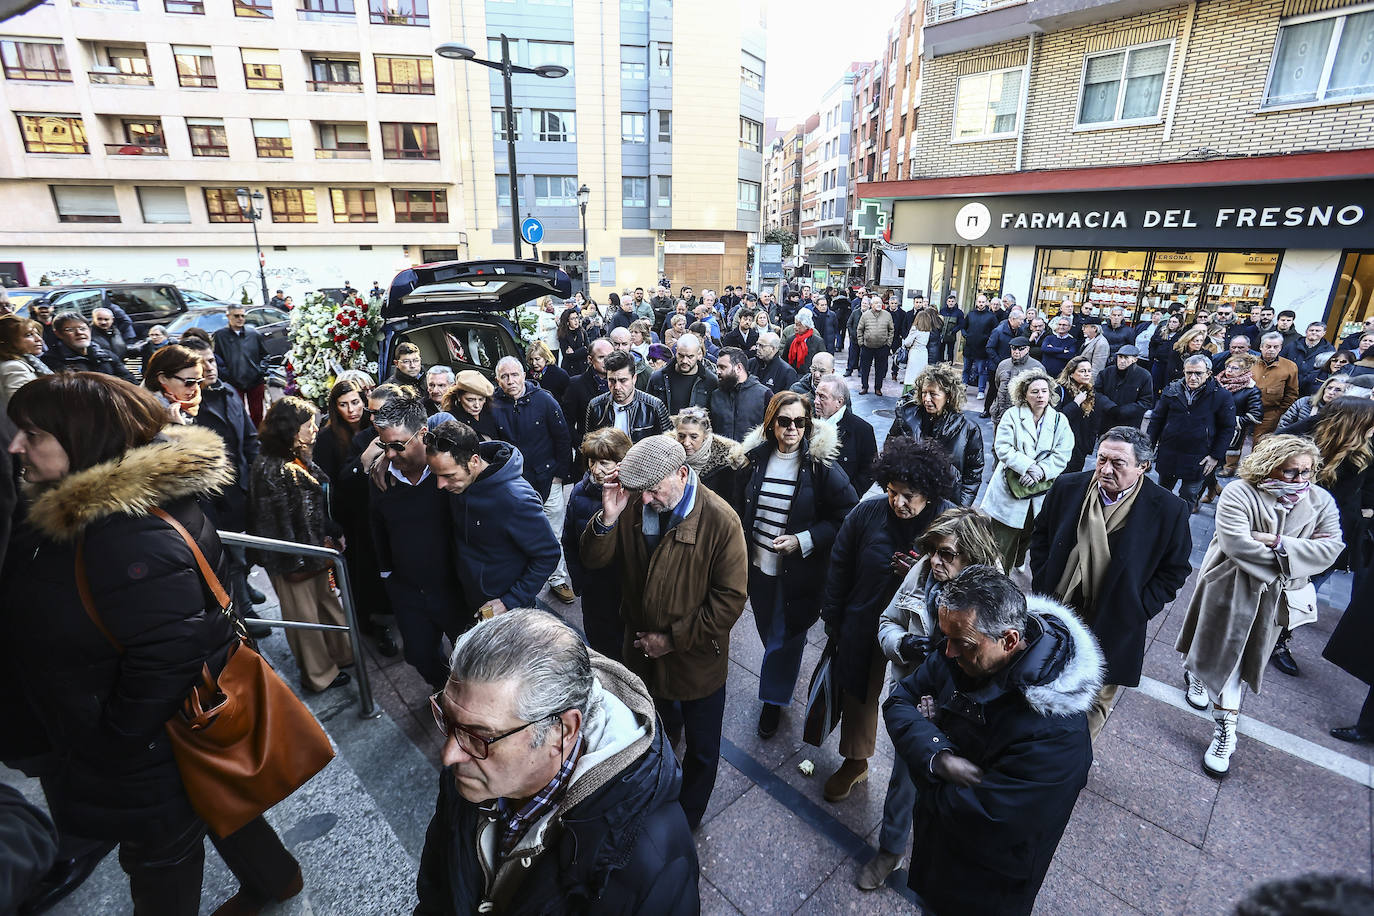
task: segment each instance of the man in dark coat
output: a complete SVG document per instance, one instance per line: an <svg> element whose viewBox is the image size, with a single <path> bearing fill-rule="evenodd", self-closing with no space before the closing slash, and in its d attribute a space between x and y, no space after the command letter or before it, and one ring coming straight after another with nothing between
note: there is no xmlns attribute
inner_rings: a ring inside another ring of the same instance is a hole
<svg viewBox="0 0 1374 916"><path fill-rule="evenodd" d="M1154 456L1147 437L1137 429L1119 426L1109 430L1099 439L1096 470L1060 475L1036 517L1030 545L1032 584L1036 594L1052 595L1072 607L1090 627L1101 646L1107 667L1105 683L1089 711L1089 725L1094 740L1104 724L1120 687L1139 685L1149 621L1174 599L1192 570L1188 504L1145 477Z"/></svg>
<svg viewBox="0 0 1374 916"><path fill-rule="evenodd" d="M496 369L499 388L492 400L492 411L503 440L514 445L520 450L524 463L524 476L543 500L547 500L551 489L570 477L571 445L566 422L558 404L548 392L527 381L523 366L515 357L506 357L498 362Z"/></svg>
<svg viewBox="0 0 1374 916"><path fill-rule="evenodd" d="M666 407L658 398L637 389L635 365L630 352L616 351L606 358L604 363L609 391L595 398L588 407L584 424L585 432L613 426L626 433L634 441L668 431L671 427Z"/></svg>
<svg viewBox="0 0 1374 916"><path fill-rule="evenodd" d="M947 362L954 362L958 333L965 328L965 313L958 306L958 299L956 295L951 294L946 297L945 304L939 311L943 323L941 330L941 360Z"/></svg>
<svg viewBox="0 0 1374 916"><path fill-rule="evenodd" d="M653 701L642 682L617 663L588 651L575 631L545 611L514 611L480 624L457 642L451 676L437 706L447 732L437 807L427 832L418 875L416 916L460 916L488 912L646 913L687 916L699 912L697 849L678 800L682 779L677 761L657 721ZM528 728L530 733L508 741L483 736L512 734ZM548 704L531 710L523 706L530 695Z"/></svg>
<svg viewBox="0 0 1374 916"><path fill-rule="evenodd" d="M747 358L743 350L729 346L720 352L717 361L717 386L710 396L709 409L712 429L714 433L739 442L751 431L762 423L772 392L747 371Z"/></svg>
<svg viewBox="0 0 1374 916"><path fill-rule="evenodd" d="M969 385L977 385L979 398L985 397L989 376L996 367L987 348L988 339L998 324L998 319L990 309L987 297L979 293L974 310L966 315L964 329L964 382Z"/></svg>
<svg viewBox="0 0 1374 916"><path fill-rule="evenodd" d="M838 315L832 308L829 301L825 296L816 298L812 316L815 330L823 344L823 349L828 352L835 352L838 347L838 340L842 326Z"/></svg>
<svg viewBox="0 0 1374 916"><path fill-rule="evenodd" d="M971 566L945 586L938 611L938 641L919 668L895 687L882 709L898 766L907 766L915 783L914 848L908 884L921 898L925 911L966 916L1028 916L1093 762L1085 715L1102 682L1101 654L1092 636L1067 608L1037 594L1028 600L1007 577L987 566Z"/></svg>
<svg viewBox="0 0 1374 916"><path fill-rule="evenodd" d="M987 341L985 351L988 370L987 380L988 382L983 411L980 415L985 418L991 417L991 408L998 400L998 385L997 368L1003 361L1011 358L1011 341L1023 337L1025 330L1024 311L1017 306L1008 310L1007 318L994 328Z"/></svg>
<svg viewBox="0 0 1374 916"><path fill-rule="evenodd" d="M1109 356L1114 357L1122 347L1134 343L1138 330L1125 321L1124 309L1118 306L1109 309L1108 322L1101 327L1103 337L1107 340L1109 348Z"/></svg>
<svg viewBox="0 0 1374 916"><path fill-rule="evenodd" d="M824 375L817 384L815 403L816 416L831 422L837 428L839 451L837 462L845 472L858 498L862 498L874 482L872 465L877 453L875 430L870 423L853 412L850 389L838 375Z"/></svg>
<svg viewBox="0 0 1374 916"><path fill-rule="evenodd" d="M80 313L75 311L64 311L55 317L52 324L57 337L56 345L43 355L42 359L54 372L69 371L75 372L90 371L111 375L132 383L134 379L120 361L111 353L93 342L90 325Z"/></svg>
<svg viewBox="0 0 1374 916"><path fill-rule="evenodd" d="M246 398L250 416L255 425L261 425L264 409L267 350L265 340L255 327L247 325L246 310L242 305L232 304L226 308L227 326L216 331L213 336L215 356L220 360L220 372L225 381Z"/></svg>
<svg viewBox="0 0 1374 916"><path fill-rule="evenodd" d="M597 338L588 347L588 368L572 379L563 396L562 407L569 432L570 446L574 451L579 448L586 431L584 427L587 408L593 399L609 390L605 378L604 360L614 349L614 345L606 338Z"/></svg>
<svg viewBox="0 0 1374 916"><path fill-rule="evenodd" d="M787 390L798 380L798 373L780 354L781 340L775 332L761 333L757 346L758 357L749 361L748 368L749 373L759 380L769 391L775 393Z"/></svg>
<svg viewBox="0 0 1374 916"><path fill-rule="evenodd" d="M1304 336L1286 344L1280 355L1289 359L1298 367L1300 395L1313 394L1320 383L1317 379L1318 368L1317 363L1318 359L1325 354L1334 352L1334 345L1324 337L1326 328L1324 322L1316 321L1308 325Z"/></svg>
<svg viewBox="0 0 1374 916"><path fill-rule="evenodd" d="M1134 344L1126 344L1119 349L1114 358L1115 365L1109 365L1097 374L1095 382L1095 392L1111 404L1100 402L1104 407L1102 426L1107 427L1120 425L1139 428L1145 413L1153 404L1153 380L1149 372L1137 365L1140 353Z"/></svg>
<svg viewBox="0 0 1374 916"><path fill-rule="evenodd" d="M735 316L736 327L723 335L721 343L722 349L737 348L745 352L750 359L756 355L756 347L759 337L759 332L755 325L755 313L746 307L738 311Z"/></svg>
<svg viewBox="0 0 1374 916"><path fill-rule="evenodd" d="M670 415L675 415L687 406L708 407L711 393L715 390L717 382L715 374L703 361L703 345L701 339L694 334L688 333L681 336L678 341L674 360L652 375L649 385L649 393L660 399L667 407Z"/></svg>
<svg viewBox="0 0 1374 916"><path fill-rule="evenodd" d="M1212 378L1205 354L1188 357L1184 364L1184 377L1169 384L1156 404L1148 428L1148 436L1152 446L1157 449L1156 464L1160 485L1171 492L1176 483L1181 483L1179 495L1197 512L1198 499L1207 477L1224 459L1236 427L1235 399Z"/></svg>

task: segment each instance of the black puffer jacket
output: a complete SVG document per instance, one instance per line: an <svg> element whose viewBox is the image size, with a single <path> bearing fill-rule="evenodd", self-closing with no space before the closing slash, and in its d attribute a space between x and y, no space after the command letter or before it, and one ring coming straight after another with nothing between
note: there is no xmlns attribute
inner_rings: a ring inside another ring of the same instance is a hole
<svg viewBox="0 0 1374 916"><path fill-rule="evenodd" d="M167 823L192 817L164 729L206 663L217 672L235 638L233 623L214 605L189 548L177 532L149 511L161 506L189 530L210 563L224 575L219 539L196 502L231 482L231 472L219 439L209 430L188 426L168 429L163 438L113 460L73 474L37 495L12 548L25 558L22 575L9 575L0 598L0 644L6 648L3 664L17 674L25 700L39 718L53 753L43 779L54 819L63 832L111 841L155 836ZM124 650L122 657L85 614L74 580L76 543L84 543L85 565L97 614Z"/></svg>
<svg viewBox="0 0 1374 916"><path fill-rule="evenodd" d="M569 914L642 914L692 916L700 911L696 847L679 801L681 770L665 737L657 728L653 703L641 681L625 668L601 656L592 655L592 669L607 707L615 706L614 716L602 714L600 726L590 719L584 731L584 761L592 753L610 755L594 767L579 767L541 836L538 823L523 837L512 856L496 865L490 878L479 852L480 840L497 828L494 810L461 797L451 768L441 772L438 805L428 829L417 881L418 904L414 916L463 916L487 912L518 916Z"/></svg>
<svg viewBox="0 0 1374 916"><path fill-rule="evenodd" d="M1168 384L1154 409L1148 430L1151 443L1157 447L1156 467L1161 477L1192 481L1199 480L1203 475L1199 462L1209 455L1219 463L1223 461L1235 429L1235 404L1230 394L1209 378L1189 406L1184 395L1184 382L1176 381Z"/></svg>
<svg viewBox="0 0 1374 916"><path fill-rule="evenodd" d="M888 434L887 441L897 437L906 436L918 441L928 438L934 439L950 454L952 466L955 472L955 489L948 497L960 506L972 506L980 488L985 467L984 442L980 426L958 411L946 411L932 419L927 413L918 397L913 395L903 399L898 403L893 424Z"/></svg>

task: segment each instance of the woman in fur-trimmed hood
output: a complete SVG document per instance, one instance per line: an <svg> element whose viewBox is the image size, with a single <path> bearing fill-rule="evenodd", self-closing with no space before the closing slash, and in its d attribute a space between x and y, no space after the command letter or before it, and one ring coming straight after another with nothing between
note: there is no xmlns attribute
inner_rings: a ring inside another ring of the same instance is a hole
<svg viewBox="0 0 1374 916"><path fill-rule="evenodd" d="M160 509L183 526L222 579L225 568L220 540L198 504L231 482L234 476L218 435L197 426L166 427L167 409L148 391L99 373L60 373L32 382L16 393L7 410L19 430L13 449L21 460L31 502L26 523L14 537L0 601L0 643L10 651L3 664L14 673L48 749L42 780L56 825L65 833L121 843L120 864L130 876L135 913L179 913L200 894L204 825L190 809L164 728L205 666L217 673L237 639L234 623L212 601L189 545L154 509ZM212 838L243 883L243 893L268 901L299 890L299 867L260 817L229 838ZM76 582L86 576L96 621L85 610Z"/></svg>
<svg viewBox="0 0 1374 916"><path fill-rule="evenodd" d="M758 733L767 739L777 729L781 708L790 705L808 629L818 619L831 548L842 521L858 501L852 485L836 461L839 451L837 432L832 424L813 421L810 399L788 390L771 397L761 426L750 432L735 452L739 487L735 503L750 550L749 595L764 653L760 671L759 695L764 704Z"/></svg>

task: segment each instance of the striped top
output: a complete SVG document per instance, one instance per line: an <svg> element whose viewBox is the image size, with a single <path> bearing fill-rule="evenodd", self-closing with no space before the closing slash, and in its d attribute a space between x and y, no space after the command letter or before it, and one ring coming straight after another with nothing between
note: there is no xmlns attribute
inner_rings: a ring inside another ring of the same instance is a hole
<svg viewBox="0 0 1374 916"><path fill-rule="evenodd" d="M753 529L750 534L752 563L765 575L776 576L780 574L780 557L772 546L774 539L786 533L786 528L791 506L796 494L802 450L798 449L788 455L774 450L765 468L764 479L756 503Z"/></svg>

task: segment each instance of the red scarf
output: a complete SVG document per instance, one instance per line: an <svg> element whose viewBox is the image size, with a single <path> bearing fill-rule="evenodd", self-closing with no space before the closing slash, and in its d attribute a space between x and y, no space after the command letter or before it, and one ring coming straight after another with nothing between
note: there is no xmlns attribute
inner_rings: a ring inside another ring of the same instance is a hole
<svg viewBox="0 0 1374 916"><path fill-rule="evenodd" d="M806 342L815 332L810 328L801 328L795 335L789 348L787 360L797 371L803 371L807 368L805 364L809 349Z"/></svg>

